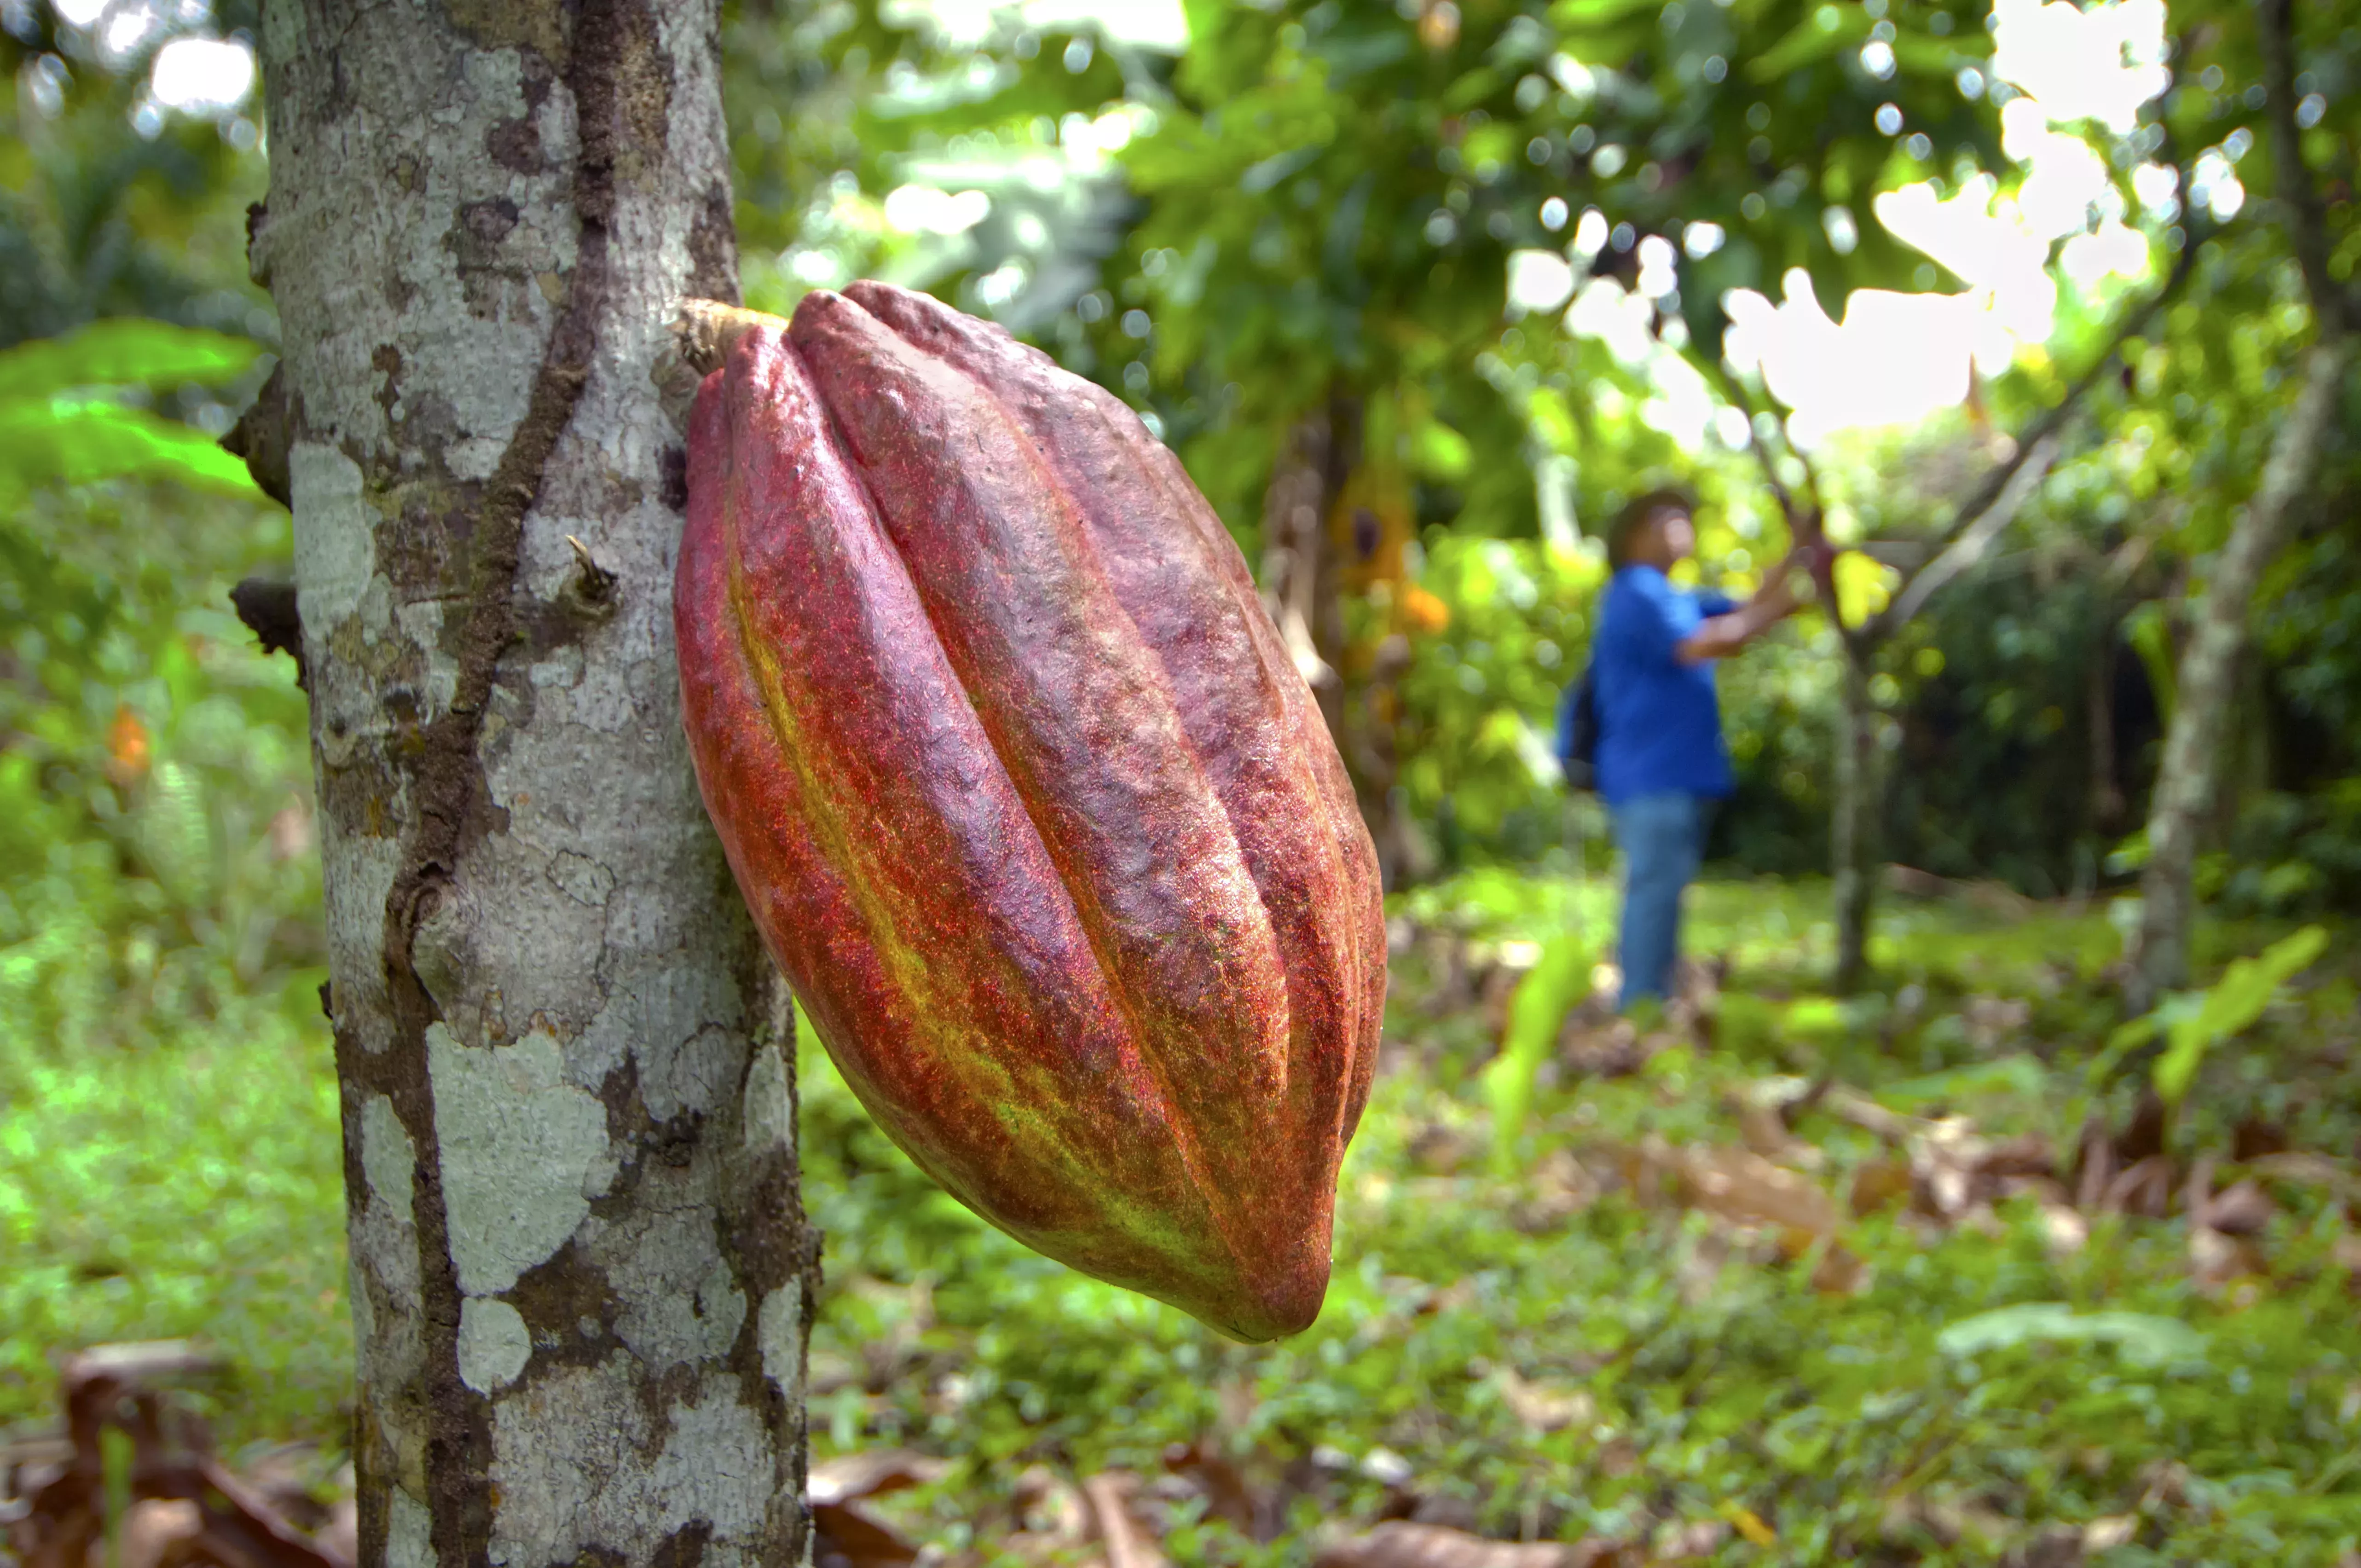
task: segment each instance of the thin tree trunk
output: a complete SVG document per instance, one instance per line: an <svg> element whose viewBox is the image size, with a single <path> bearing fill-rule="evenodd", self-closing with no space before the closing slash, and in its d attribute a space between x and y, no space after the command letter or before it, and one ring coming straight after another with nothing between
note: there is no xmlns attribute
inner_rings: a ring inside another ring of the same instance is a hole
<svg viewBox="0 0 2361 1568"><path fill-rule="evenodd" d="M2130 1002L2144 1011L2165 992L2186 983L2194 903L2191 881L2198 833L2214 806L2228 758L2236 670L2247 641L2250 608L2257 585L2292 528L2296 504L2310 486L2351 357L2350 341L2334 333L2310 349L2303 363L2303 384L2278 434L2257 493L2239 516L2208 577L2178 672L2177 696L2147 824L2148 860L2143 875L2141 919L2133 942Z"/></svg>
<svg viewBox="0 0 2361 1568"><path fill-rule="evenodd" d="M1883 772L1879 758L1878 714L1870 693L1871 666L1867 655L1848 648L1841 663L1839 724L1837 746L1832 836L1833 894L1837 918L1837 953L1832 984L1839 993L1850 993L1869 973L1867 949L1882 861Z"/></svg>
<svg viewBox="0 0 2361 1568"><path fill-rule="evenodd" d="M1333 398L1291 428L1265 493L1262 595L1300 672L1315 693L1333 732L1339 727L1343 690L1340 667L1343 652L1340 562L1329 538L1329 517L1353 464L1353 413L1345 399Z"/></svg>
<svg viewBox="0 0 2361 1568"><path fill-rule="evenodd" d="M365 1564L796 1563L805 1555L803 1363L815 1255L798 1207L791 1050L774 985L699 806L678 719L668 587L684 498L679 445L651 375L682 295L735 297L735 259L712 0L354 6L267 0L259 39L269 113L271 192L252 221L251 261L280 309L297 576L320 802L359 1373L355 1442Z"/></svg>
<svg viewBox="0 0 2361 1568"><path fill-rule="evenodd" d="M1420 861L1411 826L1400 808L1392 736L1382 732L1378 709L1391 700L1378 695L1400 674L1400 657L1381 652L1379 666L1355 678L1347 672L1344 602L1345 561L1330 531L1337 501L1359 457L1360 411L1356 400L1338 393L1292 428L1265 492L1261 583L1265 607L1278 624L1299 671L1312 687L1355 787L1360 808L1377 848L1383 886L1397 888Z"/></svg>

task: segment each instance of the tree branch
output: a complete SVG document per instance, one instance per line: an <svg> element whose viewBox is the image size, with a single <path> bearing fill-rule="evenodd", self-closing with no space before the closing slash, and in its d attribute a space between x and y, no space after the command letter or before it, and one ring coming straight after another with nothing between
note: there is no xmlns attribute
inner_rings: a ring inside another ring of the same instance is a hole
<svg viewBox="0 0 2361 1568"><path fill-rule="evenodd" d="M2323 336L2353 327L2349 303L2336 286L2329 271L2330 245L2324 204L2302 155L2297 109L2293 0L2261 0L2257 6L2257 28L2278 197L2287 209L2286 226Z"/></svg>
<svg viewBox="0 0 2361 1568"><path fill-rule="evenodd" d="M1947 551L1992 510L2037 448L2055 441L2084 395L2096 384L2130 339L2139 334L2154 316L2185 283L2194 267L2199 240L2191 233L2164 283L2125 316L2106 345L2067 390L2060 401L2048 409L2016 439L2015 451L1988 472L1946 528L1930 542L1940 551Z"/></svg>
<svg viewBox="0 0 2361 1568"><path fill-rule="evenodd" d="M1726 401L1747 417L1749 449L1754 454L1793 538L1800 538L1806 528L1817 528L1817 520L1806 517L1777 471L1776 458L1755 425L1757 411L1743 386L1718 357L1699 356L1708 378L1717 383Z"/></svg>
<svg viewBox="0 0 2361 1568"><path fill-rule="evenodd" d="M1979 563L1994 539L2010 524L2046 475L2058 455L2059 440L2054 435L2036 441L1988 508L1973 516L1942 553L1910 576L1886 609L1863 626L1862 633L1871 643L1880 642L1915 617L1936 593Z"/></svg>
<svg viewBox="0 0 2361 1568"><path fill-rule="evenodd" d="M1816 467L1806 454L1789 443L1789 449L1804 469L1808 501L1800 505L1777 471L1776 458L1755 425L1756 411L1743 386L1717 356L1704 361L1707 375L1718 384L1726 400L1747 417L1750 448L1754 454L1788 527L1792 543L1819 545L1825 543L1825 503ZM1832 555L1822 550L1813 562L1812 577L1828 620L1843 641L1849 655L1857 659L1866 653L1866 646L1858 641L1856 630L1843 625L1833 578Z"/></svg>
<svg viewBox="0 0 2361 1568"><path fill-rule="evenodd" d="M252 403L217 444L243 461L259 488L283 507L291 507L289 465L289 431L284 365L274 367Z"/></svg>
<svg viewBox="0 0 2361 1568"><path fill-rule="evenodd" d="M283 579L258 576L246 578L233 587L229 597L239 620L256 634L263 653L286 652L295 661L299 686L308 690L302 623L295 584Z"/></svg>

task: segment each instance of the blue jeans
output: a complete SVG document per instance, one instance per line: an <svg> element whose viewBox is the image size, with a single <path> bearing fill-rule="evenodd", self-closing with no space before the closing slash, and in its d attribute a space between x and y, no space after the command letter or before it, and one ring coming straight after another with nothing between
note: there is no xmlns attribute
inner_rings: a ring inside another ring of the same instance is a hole
<svg viewBox="0 0 2361 1568"><path fill-rule="evenodd" d="M1698 871L1714 801L1685 791L1638 795L1610 808L1614 833L1626 862L1620 960L1622 971L1621 1005L1627 1008L1642 997L1670 998L1676 958L1683 893Z"/></svg>

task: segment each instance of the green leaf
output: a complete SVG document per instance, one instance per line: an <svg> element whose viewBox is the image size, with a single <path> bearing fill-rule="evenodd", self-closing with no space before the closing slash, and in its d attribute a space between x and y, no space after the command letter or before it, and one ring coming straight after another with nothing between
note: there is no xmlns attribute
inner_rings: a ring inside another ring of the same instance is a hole
<svg viewBox="0 0 2361 1568"><path fill-rule="evenodd" d="M1614 25L1644 14L1653 16L1662 11L1660 0L1558 0L1550 10L1550 20L1563 30L1575 31Z"/></svg>
<svg viewBox="0 0 2361 1568"><path fill-rule="evenodd" d="M1941 38L1905 33L1894 39L1893 46L1900 71L1914 75L1948 78L1955 75L1960 67L1990 55L1992 49L1991 34L1980 32Z"/></svg>
<svg viewBox="0 0 2361 1568"><path fill-rule="evenodd" d="M1949 1324L1937 1336L1937 1345L1945 1354L1963 1358L2033 1343L2112 1343L2128 1358L2152 1366L2202 1359L2207 1343L2203 1336L2179 1321L2156 1315L2126 1311L2078 1312L2062 1302L2034 1302L1996 1309Z"/></svg>
<svg viewBox="0 0 2361 1568"><path fill-rule="evenodd" d="M1787 76L1805 66L1830 57L1839 49L1867 38L1873 23L1865 7L1850 5L1841 6L1825 0L1799 26L1748 64L1748 75L1756 82L1771 82Z"/></svg>
<svg viewBox="0 0 2361 1568"><path fill-rule="evenodd" d="M38 398L0 400L0 488L24 489L49 483L84 484L124 478L175 482L230 496L258 497L259 493L244 464L196 429L144 411L104 400Z"/></svg>
<svg viewBox="0 0 2361 1568"><path fill-rule="evenodd" d="M1246 194L1260 194L1268 192L1316 160L1323 149L1321 145L1310 145L1287 150L1260 160L1246 170L1239 179L1239 189Z"/></svg>
<svg viewBox="0 0 2361 1568"><path fill-rule="evenodd" d="M1471 109L1501 90L1504 84L1501 74L1488 68L1479 67L1460 77L1441 96L1440 104L1447 113L1457 114Z"/></svg>
<svg viewBox="0 0 2361 1568"><path fill-rule="evenodd" d="M2177 701L2177 665L2161 603L2151 601L2136 608L2125 620L2125 636L2140 658L2159 707L2159 721L2169 727Z"/></svg>
<svg viewBox="0 0 2361 1568"><path fill-rule="evenodd" d="M2046 1092L2048 1081L2046 1068L2032 1057L2017 1054L1885 1085L1872 1096L1882 1104L1902 1111L1934 1102L1953 1102L1978 1096L2013 1094L2025 1099L2037 1099Z"/></svg>
<svg viewBox="0 0 2361 1568"><path fill-rule="evenodd" d="M1541 1065L1547 1058L1567 1014L1587 992L1590 968L1585 948L1574 936L1563 936L1546 945L1512 995L1500 1054L1483 1073L1483 1085L1494 1116L1494 1169L1502 1176L1514 1175L1516 1144L1524 1125Z"/></svg>
<svg viewBox="0 0 2361 1568"><path fill-rule="evenodd" d="M1466 477L1473 463L1473 447L1466 436L1439 421L1429 420L1419 426L1412 438L1411 458L1414 468L1426 477L1453 481Z"/></svg>
<svg viewBox="0 0 2361 1568"><path fill-rule="evenodd" d="M86 387L133 386L166 390L188 383L216 384L244 374L263 350L250 340L141 318L118 318L94 323L65 336L34 340L0 352L0 400L45 395Z"/></svg>
<svg viewBox="0 0 2361 1568"><path fill-rule="evenodd" d="M2085 1085L2093 1091L2102 1087L2126 1054L2155 1038L2174 1014L2174 1007L2186 1004L2181 998L2170 998L2152 1012L2129 1021L2112 1031L2103 1048L2092 1059L2085 1072Z"/></svg>
<svg viewBox="0 0 2361 1568"><path fill-rule="evenodd" d="M2186 1095L2210 1047L2244 1031L2260 1018L2285 982L2318 958L2328 939L2323 927L2311 925L2278 943L2256 958L2235 959L2191 1014L2171 1023L2168 1029L2169 1044L2154 1070L2155 1087L2168 1104L2177 1106Z"/></svg>

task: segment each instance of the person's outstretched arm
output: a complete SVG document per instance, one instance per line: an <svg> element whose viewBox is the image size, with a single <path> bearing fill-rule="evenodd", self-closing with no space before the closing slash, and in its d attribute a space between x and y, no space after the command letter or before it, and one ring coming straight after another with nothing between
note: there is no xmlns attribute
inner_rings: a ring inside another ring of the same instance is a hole
<svg viewBox="0 0 2361 1568"><path fill-rule="evenodd" d="M1675 646L1675 656L1680 663L1691 665L1730 656L1796 609L1801 602L1791 587L1793 574L1808 564L1809 547L1798 546L1788 553L1773 573L1770 586L1743 604L1705 620L1696 632Z"/></svg>

